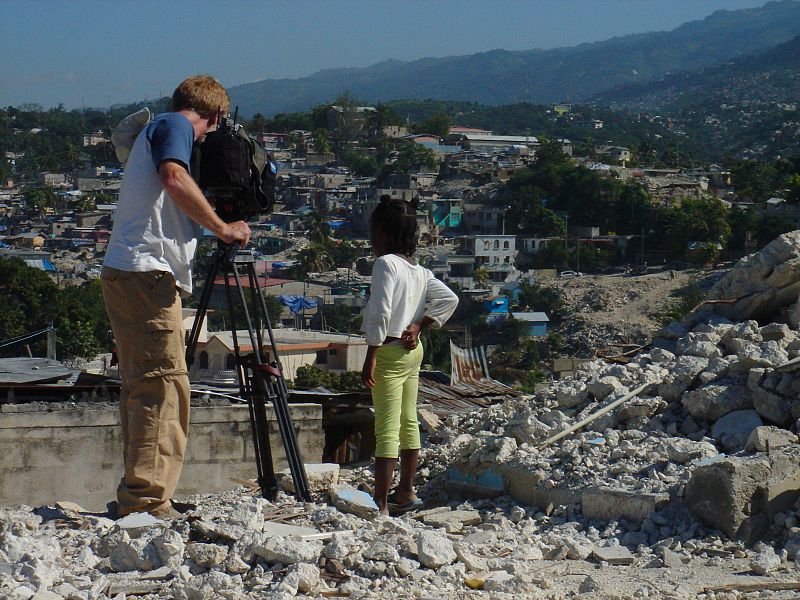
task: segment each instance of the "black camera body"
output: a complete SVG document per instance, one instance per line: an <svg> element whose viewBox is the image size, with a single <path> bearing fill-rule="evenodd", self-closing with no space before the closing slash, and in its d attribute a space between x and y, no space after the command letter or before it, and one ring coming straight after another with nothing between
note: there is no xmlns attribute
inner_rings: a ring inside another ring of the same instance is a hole
<svg viewBox="0 0 800 600"><path fill-rule="evenodd" d="M277 166L272 157L247 134L242 125L227 117L219 117L217 129L207 134L200 144L195 145L192 160L192 171L202 191L212 200L218 215L225 222L248 220L271 211L275 201L275 191L277 176Z"/></svg>

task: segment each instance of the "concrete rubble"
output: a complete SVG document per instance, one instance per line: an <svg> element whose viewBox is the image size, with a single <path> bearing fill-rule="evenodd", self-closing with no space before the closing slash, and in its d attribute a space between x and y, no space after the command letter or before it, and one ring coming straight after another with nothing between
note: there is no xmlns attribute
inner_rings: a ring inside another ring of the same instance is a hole
<svg viewBox="0 0 800 600"><path fill-rule="evenodd" d="M800 587L800 451L797 432L800 415L800 375L789 363L800 355L800 338L792 311L796 301L783 292L800 280L800 259L790 272L769 262L776 257L792 261L785 240L766 247L767 257L746 259L762 281L780 282L781 293L742 283L735 290L752 290L746 303L711 305L660 331L651 345L622 365L593 360L535 397L516 398L483 410L443 419L421 453L417 484L426 509L398 517L381 517L368 494L373 479L368 468L313 467L314 502L299 502L284 492L271 504L244 486L223 494L191 497L197 508L180 520L161 520L140 516L113 521L67 502L36 508L21 506L0 508L0 599L176 598L190 600L313 597L389 598L718 598L795 597ZM585 418L588 424L556 441L549 440ZM642 386L642 391L598 417L593 417ZM736 286L725 276L718 284L725 293ZM749 272L740 265L734 269L743 282Z"/></svg>

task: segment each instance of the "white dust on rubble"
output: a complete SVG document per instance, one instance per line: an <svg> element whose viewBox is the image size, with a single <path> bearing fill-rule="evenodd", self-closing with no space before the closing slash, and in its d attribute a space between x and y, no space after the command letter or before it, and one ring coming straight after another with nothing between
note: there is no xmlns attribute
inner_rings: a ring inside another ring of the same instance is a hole
<svg viewBox="0 0 800 600"><path fill-rule="evenodd" d="M544 394L513 400L460 418L451 416L423 450L418 477L430 510L388 519L341 501L359 496L348 486L371 483L368 468L352 470L330 484L341 508L330 505L326 492L306 504L282 493L274 504L245 489L192 498L199 507L186 519L152 522L115 522L67 503L34 509L25 506L0 508L0 598L288 599L300 595L337 595L352 598L561 598L577 592L599 597L743 598L739 592L702 592L707 586L744 577L750 584L776 575L796 581L800 561L800 502L773 515L764 542L751 549L696 519L681 500L692 471L720 451L736 457L797 444L800 377L775 369L800 354L797 324L790 320L797 296L778 299L770 288L751 293L751 302L738 306L750 312L757 305L767 321L737 321L706 311L663 329L654 341L654 347L626 364L588 363L571 378L552 385ZM525 474L530 483L547 489L600 486L671 499L640 521L621 518L587 519L579 503L527 506L507 495L463 502L446 494L449 471L454 468ZM646 383L651 385L636 397L590 423L584 429L546 446L542 442ZM793 285L786 270L780 271L781 290ZM750 265L770 264L765 258L748 260ZM772 597L792 597L793 592L772 592ZM772 296L768 304L752 294Z"/></svg>

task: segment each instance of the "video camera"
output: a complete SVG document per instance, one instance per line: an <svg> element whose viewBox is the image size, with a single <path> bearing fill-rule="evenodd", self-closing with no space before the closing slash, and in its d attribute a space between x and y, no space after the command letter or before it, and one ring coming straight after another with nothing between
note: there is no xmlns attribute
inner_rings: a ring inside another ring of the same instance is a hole
<svg viewBox="0 0 800 600"><path fill-rule="evenodd" d="M223 221L228 222L250 219L260 214L270 213L274 204L277 173L277 165L268 153L249 137L242 125L236 123L238 106L232 118L220 115L217 129L207 134L202 142L195 146L192 159L192 171L201 189L213 202L217 213Z"/></svg>

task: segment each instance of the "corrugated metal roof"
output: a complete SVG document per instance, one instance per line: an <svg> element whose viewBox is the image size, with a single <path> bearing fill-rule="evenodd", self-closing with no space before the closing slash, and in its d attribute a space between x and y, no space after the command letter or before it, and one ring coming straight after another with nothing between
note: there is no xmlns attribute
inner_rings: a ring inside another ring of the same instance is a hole
<svg viewBox="0 0 800 600"><path fill-rule="evenodd" d="M457 414L463 414L477 409L484 408L497 404L511 398L520 397L521 393L499 382L492 380L470 382L451 385L445 373L437 372L421 371L419 383L419 404L429 404L434 413L441 417Z"/></svg>

